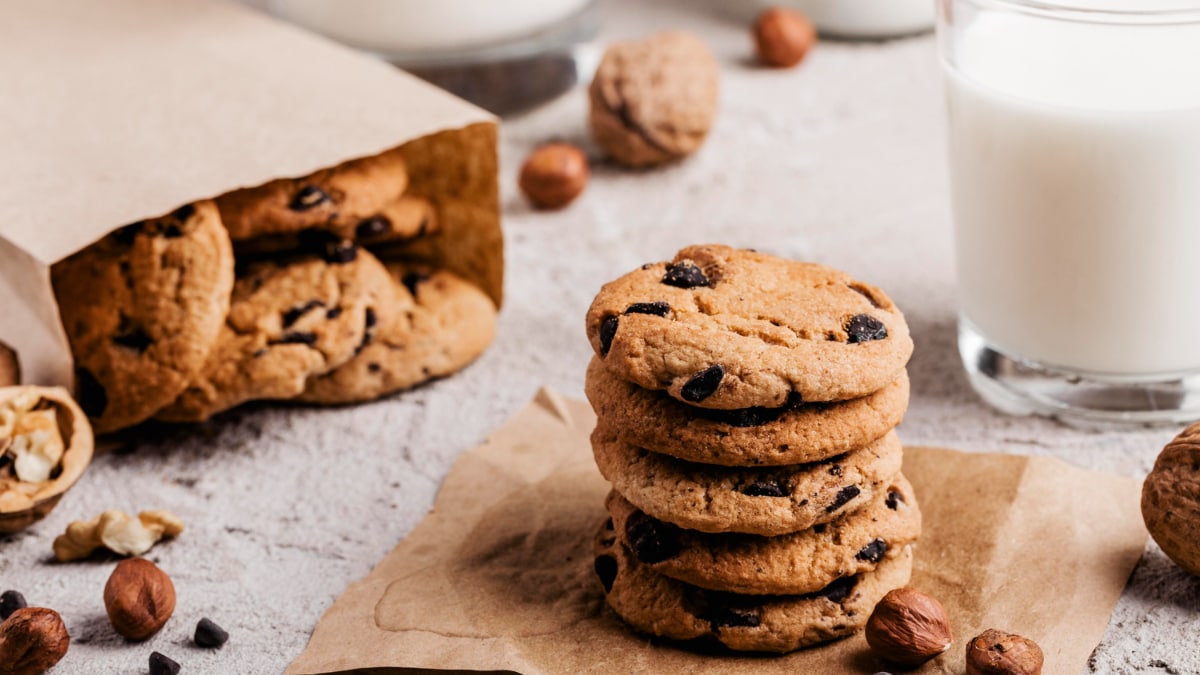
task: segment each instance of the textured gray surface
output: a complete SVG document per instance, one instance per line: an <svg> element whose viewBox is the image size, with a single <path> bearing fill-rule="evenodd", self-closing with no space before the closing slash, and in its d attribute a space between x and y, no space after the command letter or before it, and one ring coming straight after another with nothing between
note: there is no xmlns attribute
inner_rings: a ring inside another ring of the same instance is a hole
<svg viewBox="0 0 1200 675"><path fill-rule="evenodd" d="M1044 420L1005 417L987 409L972 395L957 361L954 339L954 288L939 76L931 37L878 44L824 43L798 71L778 72L755 68L743 24L693 3L621 1L602 5L606 37L638 35L660 27L692 28L709 40L724 67L721 115L706 148L681 166L634 174L601 164L581 201L562 213L532 213L515 193L515 170L530 147L553 137L585 142L583 91L503 126L503 151L508 296L497 343L478 363L456 377L389 400L345 409L268 408L240 411L199 428L151 432L127 452L101 456L49 520L25 533L0 540L0 587L22 589L31 602L57 608L67 620L74 646L55 673L143 672L152 649L174 656L191 673L278 673L301 651L315 622L348 583L362 576L422 518L451 462L522 406L542 384L579 397L589 350L582 330L585 308L601 283L648 260L664 259L689 242L720 241L833 264L885 288L906 312L916 340L911 410L900 431L905 442L1058 456L1075 464L1141 477L1175 429L1084 434ZM150 554L174 577L179 596L177 614L161 633L145 644L128 644L110 632L100 597L112 562L49 565L50 541L69 521L115 507L132 511L165 507L177 511L190 526L182 537ZM1152 543L1126 591L1088 672L1200 673L1200 655L1193 646L1200 600L1200 584L1174 567ZM190 647L190 633L199 617L210 616L233 634L229 645L216 653Z"/></svg>

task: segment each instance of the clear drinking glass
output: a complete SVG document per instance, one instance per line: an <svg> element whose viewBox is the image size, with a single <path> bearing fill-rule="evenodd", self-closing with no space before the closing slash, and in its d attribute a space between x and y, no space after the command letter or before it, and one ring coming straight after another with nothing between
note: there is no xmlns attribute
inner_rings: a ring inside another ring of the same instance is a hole
<svg viewBox="0 0 1200 675"><path fill-rule="evenodd" d="M1085 426L1134 423L1173 423L1200 419L1200 0L939 0L939 37L949 110L949 149L960 303L959 350L973 386L989 403L1010 413L1047 415Z"/></svg>

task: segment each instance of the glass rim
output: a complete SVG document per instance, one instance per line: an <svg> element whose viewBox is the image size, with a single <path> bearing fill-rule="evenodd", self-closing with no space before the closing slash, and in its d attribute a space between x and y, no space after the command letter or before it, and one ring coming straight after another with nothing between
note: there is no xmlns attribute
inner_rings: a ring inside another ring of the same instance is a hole
<svg viewBox="0 0 1200 675"><path fill-rule="evenodd" d="M980 6L1004 9L1046 18L1091 23L1142 25L1175 25L1193 23L1200 23L1200 0L1196 0L1191 7L1147 9L1120 9L1095 7L1065 6L1042 0L965 0L969 3Z"/></svg>

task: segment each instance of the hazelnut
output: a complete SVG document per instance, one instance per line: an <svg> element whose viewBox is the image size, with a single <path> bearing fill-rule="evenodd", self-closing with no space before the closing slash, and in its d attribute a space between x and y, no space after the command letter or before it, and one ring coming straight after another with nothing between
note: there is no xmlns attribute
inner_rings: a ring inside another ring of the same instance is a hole
<svg viewBox="0 0 1200 675"><path fill-rule="evenodd" d="M143 558L132 558L120 562L113 571L104 589L104 603L111 625L117 633L131 640L145 640L160 630L174 611L176 598L174 586L169 576L153 563Z"/></svg>
<svg viewBox="0 0 1200 675"><path fill-rule="evenodd" d="M966 675L1041 675L1043 663L1043 653L1036 643L1021 636L990 629L971 640L966 649Z"/></svg>
<svg viewBox="0 0 1200 675"><path fill-rule="evenodd" d="M799 64L817 41L817 33L813 24L805 15L793 10L776 6L768 8L759 14L754 26L754 40L759 60L766 65L779 68L789 68Z"/></svg>
<svg viewBox="0 0 1200 675"><path fill-rule="evenodd" d="M872 650L884 660L906 666L917 666L949 650L953 638L950 622L943 606L937 599L911 588L906 587L893 590L886 594L876 606L866 625L865 637Z"/></svg>
<svg viewBox="0 0 1200 675"><path fill-rule="evenodd" d="M22 608L16 610L0 626L0 672L4 675L36 675L44 672L57 664L68 651L70 638L66 628L59 614L55 610L44 608Z"/></svg>
<svg viewBox="0 0 1200 675"><path fill-rule="evenodd" d="M539 209L559 209L565 207L583 191L589 178L588 160L582 150L568 143L550 143L539 148L529 155L521 169L519 186L531 203Z"/></svg>

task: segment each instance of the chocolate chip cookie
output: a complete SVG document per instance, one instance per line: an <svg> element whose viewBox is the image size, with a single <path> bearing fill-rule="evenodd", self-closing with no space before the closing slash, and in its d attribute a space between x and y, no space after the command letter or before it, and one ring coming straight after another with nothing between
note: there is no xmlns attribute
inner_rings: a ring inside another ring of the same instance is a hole
<svg viewBox="0 0 1200 675"><path fill-rule="evenodd" d="M494 338L497 312L490 298L479 289L448 271L436 271L390 262L388 268L397 290L397 305L393 320L380 328L374 341L348 362L330 373L310 380L299 400L323 404L339 404L369 400L456 372L478 357Z"/></svg>
<svg viewBox="0 0 1200 675"><path fill-rule="evenodd" d="M158 419L175 422L199 421L247 401L261 399L290 399L303 392L308 378L337 368L370 345L380 324L392 321L397 306L392 279L384 266L368 252L349 243L331 248L326 257L253 264L240 273L235 284L230 312L209 360L177 400L157 414Z"/></svg>
<svg viewBox="0 0 1200 675"><path fill-rule="evenodd" d="M597 415L610 421L619 429L620 441L689 461L732 466L781 465L818 461L862 447L885 434L901 422L908 403L909 383L906 373L879 391L851 401L828 403L798 403L777 408L752 408L733 410L713 410L682 404L664 393L644 389L615 376L594 356L587 371L586 394Z"/></svg>
<svg viewBox="0 0 1200 675"><path fill-rule="evenodd" d="M165 216L128 225L52 267L51 275L62 321L76 364L76 396L99 434L141 423L177 397L201 369L212 350L228 310L234 278L234 261L230 242L215 204L208 200L186 205Z"/></svg>
<svg viewBox="0 0 1200 675"><path fill-rule="evenodd" d="M307 251L321 248L331 239L348 239L360 245L376 248L386 246L390 249L414 240L437 233L440 227L436 212L431 202L420 197L405 195L383 208L377 213L362 220L350 232L348 228L335 228L337 233L330 232L330 228L309 229L300 231L259 237L235 242L235 250L239 256L259 256L284 252Z"/></svg>
<svg viewBox="0 0 1200 675"><path fill-rule="evenodd" d="M233 241L290 234L310 229L323 229L343 238L352 238L364 221L378 216L382 209L397 201L408 187L407 165L400 150L396 149L374 156L351 160L330 169L322 170L305 177L278 179L260 186L236 190L217 198L221 216Z"/></svg>
<svg viewBox="0 0 1200 675"><path fill-rule="evenodd" d="M865 624L878 601L889 591L904 586L912 575L912 550L907 546L893 557L883 559L874 571L841 578L815 592L804 595L743 595L702 589L659 574L640 562L619 541L610 521L601 527L594 540L594 569L604 589L609 606L625 621L638 630L649 634L682 641L717 642L731 649L743 651L786 652L840 638L854 633Z"/></svg>
<svg viewBox="0 0 1200 675"><path fill-rule="evenodd" d="M913 543L921 532L921 515L908 482L901 474L870 503L830 522L791 534L770 537L733 533L709 534L684 529L646 515L614 491L605 501L619 539L640 562L655 572L702 588L745 594L804 594L818 591L839 578L867 572Z"/></svg>
<svg viewBox="0 0 1200 675"><path fill-rule="evenodd" d="M790 401L815 402L848 400L874 393L898 379L914 347L902 314L882 291L831 268L718 245L685 247L668 263L651 263L604 286L587 312L586 327L593 349L613 375L647 389L666 390L671 396L692 406L720 409L786 406Z"/></svg>
<svg viewBox="0 0 1200 675"><path fill-rule="evenodd" d="M817 463L776 467L736 468L691 463L620 442L615 428L602 418L591 436L596 465L615 490L649 516L686 528L707 532L737 532L771 536L791 533L830 521L869 502L886 490L900 470L903 450L894 431L864 448Z"/></svg>

